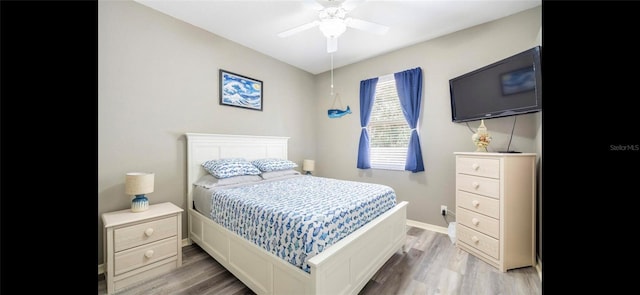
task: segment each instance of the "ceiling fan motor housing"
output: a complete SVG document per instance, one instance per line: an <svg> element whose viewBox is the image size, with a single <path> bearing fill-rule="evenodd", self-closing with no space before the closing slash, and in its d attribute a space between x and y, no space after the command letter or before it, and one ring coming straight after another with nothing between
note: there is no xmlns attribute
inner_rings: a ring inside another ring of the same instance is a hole
<svg viewBox="0 0 640 295"><path fill-rule="evenodd" d="M355 18L347 17L347 13L355 7L357 1L353 0L346 0L340 4L326 7L315 1L311 1L315 4L314 9L318 10L319 20L314 21L277 34L281 37L286 37L291 35L311 28L317 26L327 40L327 52L330 53L337 51L337 38L346 31L347 28L353 28L378 34L384 34L389 28L385 26ZM331 2L338 2L336 1L328 1Z"/></svg>
<svg viewBox="0 0 640 295"><path fill-rule="evenodd" d="M335 38L339 36L346 31L346 25L344 19L346 15L346 11L340 7L328 7L328 8L321 10L319 14L320 21L319 28L322 32L325 37L330 38Z"/></svg>

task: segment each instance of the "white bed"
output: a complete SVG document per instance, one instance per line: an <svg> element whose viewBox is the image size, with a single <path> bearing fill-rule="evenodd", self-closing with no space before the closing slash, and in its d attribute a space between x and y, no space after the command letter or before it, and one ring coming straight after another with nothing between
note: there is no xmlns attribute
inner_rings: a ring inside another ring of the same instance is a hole
<svg viewBox="0 0 640 295"><path fill-rule="evenodd" d="M308 273L239 236L216 223L193 208L193 183L207 173L200 165L207 160L236 157L242 157L248 160L263 158L276 158L287 159L288 137L187 133L187 205L189 241L197 244L256 293L263 294L357 294L384 263L396 252L402 249L406 238L406 210L407 202L400 202L392 208L307 261L312 270Z"/></svg>

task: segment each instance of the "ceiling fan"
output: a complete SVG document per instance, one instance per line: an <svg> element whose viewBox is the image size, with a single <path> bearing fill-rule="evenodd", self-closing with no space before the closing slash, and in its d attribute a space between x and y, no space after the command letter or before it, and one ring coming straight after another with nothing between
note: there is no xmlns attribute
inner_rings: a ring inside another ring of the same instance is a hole
<svg viewBox="0 0 640 295"><path fill-rule="evenodd" d="M349 28L357 29L381 35L388 31L389 27L371 22L346 16L347 14L357 6L357 2L364 2L361 0L346 0L341 3L336 0L328 0L333 3L326 7L314 0L306 0L313 8L318 11L318 15L319 19L279 33L278 36L284 38L317 26L327 39L327 52L330 53L337 51L337 38Z"/></svg>

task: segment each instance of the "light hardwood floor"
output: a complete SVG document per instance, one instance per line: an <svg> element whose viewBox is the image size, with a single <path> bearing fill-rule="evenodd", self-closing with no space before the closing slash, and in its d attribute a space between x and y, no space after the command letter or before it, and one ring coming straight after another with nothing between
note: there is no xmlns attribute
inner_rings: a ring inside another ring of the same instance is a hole
<svg viewBox="0 0 640 295"><path fill-rule="evenodd" d="M510 270L504 273L471 255L456 248L447 235L414 227L408 227L406 245L407 253L399 252L393 255L358 294L390 294L507 294L530 295L542 294L542 284L535 267L529 267ZM183 248L183 266L171 272L116 293L120 295L144 294L148 295L171 294L255 294L219 264L198 246L194 244ZM98 295L106 294L106 286L103 275L98 275Z"/></svg>

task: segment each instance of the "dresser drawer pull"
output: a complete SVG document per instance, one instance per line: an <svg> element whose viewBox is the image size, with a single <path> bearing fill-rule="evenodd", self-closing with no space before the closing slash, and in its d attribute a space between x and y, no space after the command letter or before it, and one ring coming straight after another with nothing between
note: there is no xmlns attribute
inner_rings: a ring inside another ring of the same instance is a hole
<svg viewBox="0 0 640 295"><path fill-rule="evenodd" d="M475 189L478 189L480 184L477 182L473 182L472 185Z"/></svg>
<svg viewBox="0 0 640 295"><path fill-rule="evenodd" d="M473 199L472 204L474 207L478 207L479 205L479 201L475 200L474 201Z"/></svg>
<svg viewBox="0 0 640 295"><path fill-rule="evenodd" d="M472 218L472 223L477 226L479 224L479 220L476 218Z"/></svg>
<svg viewBox="0 0 640 295"><path fill-rule="evenodd" d="M145 257L149 258L153 258L152 257L154 253L154 251L153 250L149 250L147 251L146 251L144 255L145 255Z"/></svg>
<svg viewBox="0 0 640 295"><path fill-rule="evenodd" d="M479 169L479 165L476 163L475 163L472 165L472 169L476 171Z"/></svg>
<svg viewBox="0 0 640 295"><path fill-rule="evenodd" d="M476 236L472 236L471 240L476 244L478 244L479 240Z"/></svg>
<svg viewBox="0 0 640 295"><path fill-rule="evenodd" d="M144 232L147 237L149 237L153 234L154 230L153 228L149 228L144 231L146 232Z"/></svg>

